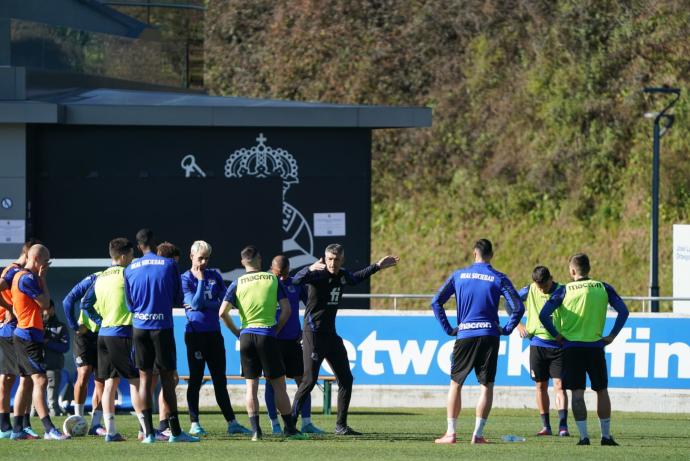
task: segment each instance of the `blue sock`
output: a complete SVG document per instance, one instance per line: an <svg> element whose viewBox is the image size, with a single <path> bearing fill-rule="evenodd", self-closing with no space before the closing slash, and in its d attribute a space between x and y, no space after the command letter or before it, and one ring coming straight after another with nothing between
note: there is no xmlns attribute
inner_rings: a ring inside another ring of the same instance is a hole
<svg viewBox="0 0 690 461"><path fill-rule="evenodd" d="M265 401L269 418L272 420L276 420L278 417L278 415L275 403L275 396L274 391L271 385L267 382L265 386Z"/></svg>
<svg viewBox="0 0 690 461"><path fill-rule="evenodd" d="M550 413L540 414L541 418L543 427L546 428L550 430L551 428L549 414Z"/></svg>
<svg viewBox="0 0 690 461"><path fill-rule="evenodd" d="M310 418L311 416L311 394L307 395L301 410L301 414L302 418Z"/></svg>
<svg viewBox="0 0 690 461"><path fill-rule="evenodd" d="M558 410L559 418L559 427L562 428L567 428L567 419L568 411L566 410Z"/></svg>
<svg viewBox="0 0 690 461"><path fill-rule="evenodd" d="M24 428L23 423L23 416L13 416L13 432L18 433L22 432L23 428Z"/></svg>

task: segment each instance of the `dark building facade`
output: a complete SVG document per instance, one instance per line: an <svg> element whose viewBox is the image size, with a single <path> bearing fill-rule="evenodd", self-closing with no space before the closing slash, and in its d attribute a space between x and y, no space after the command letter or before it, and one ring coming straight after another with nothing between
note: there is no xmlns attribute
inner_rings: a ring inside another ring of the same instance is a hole
<svg viewBox="0 0 690 461"><path fill-rule="evenodd" d="M326 244L339 241L347 247L347 267L358 267L370 263L370 239L371 135L372 129L426 127L431 125L431 110L426 108L344 105L211 96L158 84L164 80L138 81L111 77L105 65L98 68L84 64L82 73L60 60L31 56L37 48L17 31L29 23L60 30L58 36L71 36L66 31L84 31L131 42L134 48L156 36L156 31L93 0L58 0L49 3L61 6L49 17L38 8L38 0L11 1L0 5L0 33L7 42L0 47L0 263L1 267L16 257L26 236L34 236L46 242L55 261L50 280L56 303L81 276L108 265L107 242L118 235L133 238L139 227L151 227L160 240L170 240L182 249L181 269L188 267L187 251L193 240L207 239L214 247L212 262L231 281L238 274L240 249L249 242L260 246L266 264L275 253L286 252L294 270L320 257ZM56 34L42 33L46 42ZM368 293L368 284L356 289ZM369 304L360 302L350 306L364 307ZM43 49L64 49L57 45Z"/></svg>

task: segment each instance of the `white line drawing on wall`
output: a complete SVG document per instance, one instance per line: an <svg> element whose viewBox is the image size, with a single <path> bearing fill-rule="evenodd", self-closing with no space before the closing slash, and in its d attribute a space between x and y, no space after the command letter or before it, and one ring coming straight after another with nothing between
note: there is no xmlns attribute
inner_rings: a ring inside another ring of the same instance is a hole
<svg viewBox="0 0 690 461"><path fill-rule="evenodd" d="M282 225L284 234L283 243L283 252L289 257L291 270L310 264L315 260L313 236L312 230L304 216L298 209L286 201L286 194L292 185L299 184L298 167L296 159L285 149L269 147L266 143L267 139L261 132L256 139L258 144L249 148L242 148L234 151L225 162L225 178L255 177L259 178L278 177L283 179L283 216Z"/></svg>
<svg viewBox="0 0 690 461"><path fill-rule="evenodd" d="M185 178L189 178L194 176L198 176L204 178L206 177L206 173L200 168L196 162L195 155L189 154L182 158L181 165L182 168L185 172Z"/></svg>

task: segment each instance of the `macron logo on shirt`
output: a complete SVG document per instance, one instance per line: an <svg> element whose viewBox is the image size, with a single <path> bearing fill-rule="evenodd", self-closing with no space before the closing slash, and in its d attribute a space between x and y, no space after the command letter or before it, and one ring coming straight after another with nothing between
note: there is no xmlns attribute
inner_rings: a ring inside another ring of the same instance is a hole
<svg viewBox="0 0 690 461"><path fill-rule="evenodd" d="M143 266L154 265L158 265L162 266L165 265L166 260L158 259L144 259L146 260L142 260L134 262L130 265L130 269L135 269L139 268Z"/></svg>
<svg viewBox="0 0 690 461"><path fill-rule="evenodd" d="M462 323L458 325L458 330L464 330L485 329L491 329L494 325L490 322L469 322L467 323Z"/></svg>
<svg viewBox="0 0 690 461"><path fill-rule="evenodd" d="M479 273L466 273L464 272L460 274L460 278L463 279L473 279L485 281L489 282L493 282L496 278L492 275L483 274Z"/></svg>
<svg viewBox="0 0 690 461"><path fill-rule="evenodd" d="M161 321L165 319L165 315L162 313L134 313L133 316L136 319L142 321L154 321L161 320Z"/></svg>

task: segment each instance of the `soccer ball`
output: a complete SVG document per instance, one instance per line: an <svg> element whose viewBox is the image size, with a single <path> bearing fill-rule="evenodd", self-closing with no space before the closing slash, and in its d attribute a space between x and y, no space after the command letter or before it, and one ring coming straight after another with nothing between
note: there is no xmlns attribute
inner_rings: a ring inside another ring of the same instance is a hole
<svg viewBox="0 0 690 461"><path fill-rule="evenodd" d="M88 425L86 420L81 416L76 415L72 415L65 419L63 426L63 431L64 433L73 437L85 436L88 429Z"/></svg>

